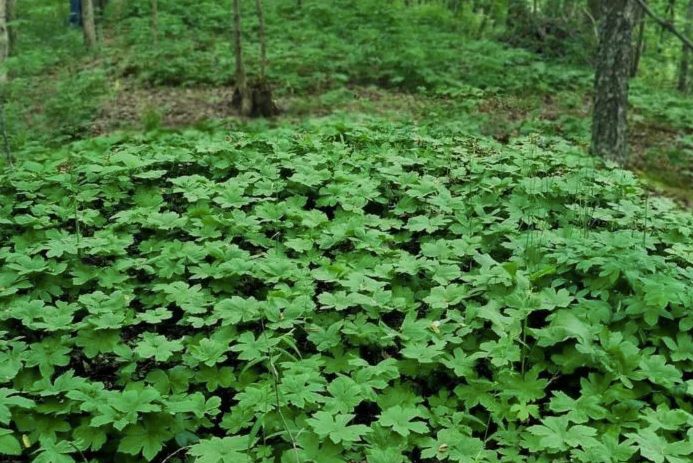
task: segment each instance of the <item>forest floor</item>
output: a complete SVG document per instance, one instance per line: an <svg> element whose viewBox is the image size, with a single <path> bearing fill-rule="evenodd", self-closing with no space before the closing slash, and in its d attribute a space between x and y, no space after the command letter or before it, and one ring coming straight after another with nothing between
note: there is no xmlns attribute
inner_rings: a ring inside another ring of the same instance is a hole
<svg viewBox="0 0 693 463"><path fill-rule="evenodd" d="M591 114L591 96L587 94L537 95L529 97L498 95L459 99L394 91L373 86L355 86L319 94L282 96L276 100L282 115L269 122L272 126L287 121L298 121L306 117L326 116L333 113L365 114L383 116L394 121L432 123L441 118L460 121L473 132L493 138L502 143L508 143L514 138L543 130L565 138L587 150L589 141L584 128L589 126ZM116 85L111 95L102 102L90 125L90 134L96 136L119 130L177 129L238 122L239 116L231 104L233 88L212 86L181 87L177 86L144 87L134 80L125 80ZM693 129L676 127L639 115L636 109L631 128L632 161L629 167L640 175L655 193L668 196L687 207L693 206L693 196L689 158L679 162L668 154L673 151L688 149L687 140L693 136Z"/></svg>
<svg viewBox="0 0 693 463"><path fill-rule="evenodd" d="M387 463L450 461L681 461L693 453L691 357L693 216L679 205L693 206L693 100L674 91L669 80L642 73L632 82L630 119L632 158L629 172L589 154L593 74L586 61L514 48L468 19L453 17L440 2L308 1L298 11L293 0L267 2L268 76L282 114L270 119L242 119L232 108L234 58L229 46L229 5L211 0L161 0L159 40L153 44L146 2L121 2L126 11L112 11L101 50L84 52L80 31L65 29L63 12L38 7L27 24L38 24L12 59L3 107L14 157L0 173L0 328L6 335L0 350L0 419L0 462L146 461L180 463L258 462ZM252 39L256 24L248 17L247 66L250 80L257 79L259 51Z"/></svg>
<svg viewBox="0 0 693 463"><path fill-rule="evenodd" d="M492 138L504 144L528 135L560 138L587 150L590 138L592 74L590 68L515 48L497 40L474 38L455 21L441 25L435 9L368 12L366 23L356 6L329 21L333 11L318 1L302 15L296 15L292 7L278 5L267 18L270 59L268 74L282 115L266 123L271 126L336 113L377 115L393 121L413 121L422 125L450 123L469 136ZM104 43L98 53L74 53L82 40L78 30L65 31L63 23L56 25L62 41L45 41L46 31L35 31L34 44L27 40L27 52L16 55L6 111L13 145L18 149L39 145L58 147L65 143L118 130L149 130L238 126L239 118L231 104L233 59L219 39L221 30L226 31L226 11L206 12L211 16L193 29L183 24L177 15L167 16L167 40L152 48L148 34L140 34L149 27L146 16L134 11L104 28ZM665 84L655 87L646 75L633 80L630 113L632 161L629 166L655 190L691 207L693 198L693 98L685 98ZM256 48L248 47L247 65L250 72L257 67ZM648 63L643 69L656 67L658 63ZM112 12L118 18L124 12Z"/></svg>

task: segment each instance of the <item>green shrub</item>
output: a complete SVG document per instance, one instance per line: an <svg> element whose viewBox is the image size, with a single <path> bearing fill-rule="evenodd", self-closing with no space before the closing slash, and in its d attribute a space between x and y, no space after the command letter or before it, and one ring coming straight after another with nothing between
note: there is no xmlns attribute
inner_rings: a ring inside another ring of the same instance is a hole
<svg viewBox="0 0 693 463"><path fill-rule="evenodd" d="M44 102L45 115L54 134L71 139L82 137L87 134L94 116L99 108L103 98L107 92L107 78L104 71L98 68L91 70L85 70L59 80L52 96Z"/></svg>

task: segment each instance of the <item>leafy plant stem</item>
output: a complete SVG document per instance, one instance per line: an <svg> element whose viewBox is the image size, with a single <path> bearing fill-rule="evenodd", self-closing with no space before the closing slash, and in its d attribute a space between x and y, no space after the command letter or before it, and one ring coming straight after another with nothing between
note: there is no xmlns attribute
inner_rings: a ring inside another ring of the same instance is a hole
<svg viewBox="0 0 693 463"><path fill-rule="evenodd" d="M161 463L166 463L178 454L188 450L191 446L186 446L178 449L173 452L166 457Z"/></svg>
<svg viewBox="0 0 693 463"><path fill-rule="evenodd" d="M270 346L268 359L270 367L270 372L272 376L277 410L285 430L291 442L293 448L297 463L302 463L298 453L298 449L296 441L288 425L288 423L281 409L281 403L279 389L279 384L280 378L273 359L274 354L272 346L271 348ZM263 319L261 320L262 332L266 340L268 340Z"/></svg>

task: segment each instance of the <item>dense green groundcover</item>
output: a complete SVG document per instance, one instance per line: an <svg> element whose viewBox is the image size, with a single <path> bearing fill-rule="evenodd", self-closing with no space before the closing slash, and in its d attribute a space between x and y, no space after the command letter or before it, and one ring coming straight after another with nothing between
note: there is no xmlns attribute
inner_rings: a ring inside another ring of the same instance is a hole
<svg viewBox="0 0 693 463"><path fill-rule="evenodd" d="M59 153L26 153L31 159L0 175L0 450L0 461L69 462L359 462L688 462L693 451L693 293L693 218L662 198L646 197L631 173L599 165L560 141L533 139L509 147L463 136L444 128L428 129L368 120L358 123L332 118L294 126L229 133L187 132L141 136L118 135L77 143Z"/></svg>

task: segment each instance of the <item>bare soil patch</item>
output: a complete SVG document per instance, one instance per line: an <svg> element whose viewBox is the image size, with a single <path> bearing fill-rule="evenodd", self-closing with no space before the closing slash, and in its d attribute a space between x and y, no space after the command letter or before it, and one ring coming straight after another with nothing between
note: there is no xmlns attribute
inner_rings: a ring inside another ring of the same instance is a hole
<svg viewBox="0 0 693 463"><path fill-rule="evenodd" d="M103 134L114 130L138 127L156 123L161 126L174 128L194 125L206 120L219 119L238 116L237 110L231 104L234 91L233 87L160 87L144 88L131 84L126 84L117 90L114 96L103 105L92 125L92 133Z"/></svg>

